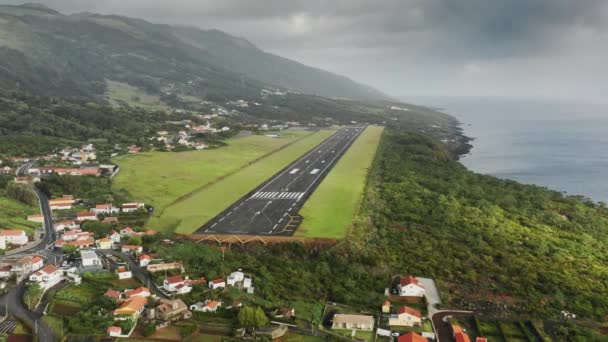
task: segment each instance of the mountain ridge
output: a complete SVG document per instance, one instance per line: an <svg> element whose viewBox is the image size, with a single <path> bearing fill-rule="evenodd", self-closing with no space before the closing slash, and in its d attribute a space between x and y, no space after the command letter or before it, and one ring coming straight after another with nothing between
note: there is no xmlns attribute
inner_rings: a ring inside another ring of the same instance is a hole
<svg viewBox="0 0 608 342"><path fill-rule="evenodd" d="M105 88L103 80L110 79L125 82L154 93L170 84L184 93L213 100L238 97L255 98L263 88L274 87L291 91L334 98L345 98L361 100L389 100L388 96L373 88L356 82L347 77L316 68L266 52L244 38L234 36L216 29L205 30L190 26L158 24L137 18L84 12L66 15L37 4L0 5L0 57L12 67L0 69L0 87L53 96L101 96ZM188 82L198 83L193 87L187 87Z"/></svg>

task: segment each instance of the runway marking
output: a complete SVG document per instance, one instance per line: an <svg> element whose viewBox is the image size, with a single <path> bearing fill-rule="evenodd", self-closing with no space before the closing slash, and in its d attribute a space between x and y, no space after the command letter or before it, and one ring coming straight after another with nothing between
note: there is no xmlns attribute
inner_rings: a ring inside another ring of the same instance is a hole
<svg viewBox="0 0 608 342"><path fill-rule="evenodd" d="M314 169L309 173L311 174L315 174L319 172L321 170L319 169Z"/></svg>
<svg viewBox="0 0 608 342"><path fill-rule="evenodd" d="M294 169L290 171L290 174L294 174L298 172L300 170L298 169Z"/></svg>
<svg viewBox="0 0 608 342"><path fill-rule="evenodd" d="M216 223L215 223L210 227L212 228L217 225L217 221Z"/></svg>
<svg viewBox="0 0 608 342"><path fill-rule="evenodd" d="M288 192L285 191L281 192L259 192L255 194L250 197L252 199L275 199L279 200L282 199L286 200L293 199L298 199L302 197L303 197L304 193L302 192ZM229 212L226 216L231 213L237 209L233 209L231 212Z"/></svg>
<svg viewBox="0 0 608 342"><path fill-rule="evenodd" d="M325 163L325 160L324 160L320 163Z"/></svg>

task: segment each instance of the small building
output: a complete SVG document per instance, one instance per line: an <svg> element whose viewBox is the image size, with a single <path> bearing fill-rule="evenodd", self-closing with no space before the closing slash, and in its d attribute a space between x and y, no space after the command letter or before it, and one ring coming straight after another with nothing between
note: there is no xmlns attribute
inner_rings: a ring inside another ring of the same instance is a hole
<svg viewBox="0 0 608 342"><path fill-rule="evenodd" d="M139 245L122 245L121 248L121 252L124 253L136 253L136 254L144 252L143 251L143 247Z"/></svg>
<svg viewBox="0 0 608 342"><path fill-rule="evenodd" d="M476 342L488 342L488 339L485 337L476 337Z"/></svg>
<svg viewBox="0 0 608 342"><path fill-rule="evenodd" d="M102 238L95 241L96 246L100 249L112 249L113 243L113 242L111 239L107 238Z"/></svg>
<svg viewBox="0 0 608 342"><path fill-rule="evenodd" d="M69 195L66 195L60 198L51 199L48 201L50 209L53 210L67 210L72 209L72 206L76 201L73 196Z"/></svg>
<svg viewBox="0 0 608 342"><path fill-rule="evenodd" d="M454 338L456 342L470 342L470 337L466 333L460 326L453 324L451 325L453 337Z"/></svg>
<svg viewBox="0 0 608 342"><path fill-rule="evenodd" d="M28 238L24 230L0 230L0 238L4 238L5 242L9 244L18 245L24 245L28 243Z"/></svg>
<svg viewBox="0 0 608 342"><path fill-rule="evenodd" d="M221 307L222 303L221 301L213 300L208 300L204 302L206 303L200 302L199 302L190 306L190 310L192 311L203 312L216 312L219 307Z"/></svg>
<svg viewBox="0 0 608 342"><path fill-rule="evenodd" d="M123 213L129 213L137 211L146 207L144 203L123 203L121 208Z"/></svg>
<svg viewBox="0 0 608 342"><path fill-rule="evenodd" d="M27 220L31 222L42 223L44 223L44 215L40 214L34 214L36 215L31 215L27 216Z"/></svg>
<svg viewBox="0 0 608 342"><path fill-rule="evenodd" d="M188 306L180 299L171 300L167 299L161 299L159 305L155 308L154 313L155 317L161 320L169 321L173 321L181 319L187 319L191 317L192 313L188 310Z"/></svg>
<svg viewBox="0 0 608 342"><path fill-rule="evenodd" d="M191 292L192 288L187 282L187 279L184 279L179 275L167 278L163 281L163 286L165 290L179 294L183 294Z"/></svg>
<svg viewBox="0 0 608 342"><path fill-rule="evenodd" d="M415 277L409 275L400 278L400 282L398 286L398 292L400 296L419 297L425 297L425 289Z"/></svg>
<svg viewBox="0 0 608 342"><path fill-rule="evenodd" d="M29 278L30 281L39 283L41 287L46 290L60 282L62 278L62 271L54 265L50 264L31 274Z"/></svg>
<svg viewBox="0 0 608 342"><path fill-rule="evenodd" d="M80 252L81 256L82 266L85 267L96 266L100 266L101 262L98 256L95 252L84 250Z"/></svg>
<svg viewBox="0 0 608 342"><path fill-rule="evenodd" d="M125 296L128 298L134 297L135 296L146 297L146 298L150 296L151 294L150 290L148 288L144 287L140 287L138 288L133 290L129 290L125 291Z"/></svg>
<svg viewBox="0 0 608 342"><path fill-rule="evenodd" d="M227 287L226 286L226 282L225 279L221 278L209 282L209 287L213 289L214 290Z"/></svg>
<svg viewBox="0 0 608 342"><path fill-rule="evenodd" d="M169 263L149 264L146 268L148 272L152 272L152 273L160 271L170 270L177 269L181 269L183 273L183 267L181 263L182 262L171 262Z"/></svg>
<svg viewBox="0 0 608 342"><path fill-rule="evenodd" d="M240 271L233 272L228 276L227 281L227 285L230 286L234 286L238 283L243 281L244 279L244 274L243 272L239 270Z"/></svg>
<svg viewBox="0 0 608 342"><path fill-rule="evenodd" d="M390 313L391 306L391 302L387 300L383 302L382 309L382 313Z"/></svg>
<svg viewBox="0 0 608 342"><path fill-rule="evenodd" d="M135 296L128 299L123 302L120 307L113 311L113 315L115 316L114 320L123 320L130 319L134 321L138 318L143 311L147 302L147 298L139 296Z"/></svg>
<svg viewBox="0 0 608 342"><path fill-rule="evenodd" d="M148 266L152 259L149 255L145 254L141 254L143 255L140 255L138 259L139 259L139 265L140 267L144 267Z"/></svg>
<svg viewBox="0 0 608 342"><path fill-rule="evenodd" d="M2 279L6 279L10 278L11 274L12 267L8 265L2 265L4 266L0 266L0 278Z"/></svg>
<svg viewBox="0 0 608 342"><path fill-rule="evenodd" d="M80 212L76 214L76 220L81 222L84 221L89 220L93 220L98 221L98 219L96 213L92 212Z"/></svg>
<svg viewBox="0 0 608 342"><path fill-rule="evenodd" d="M363 331L373 331L374 327L374 317L367 315L345 314L335 314L333 320L332 325L332 329L360 330Z"/></svg>
<svg viewBox="0 0 608 342"><path fill-rule="evenodd" d="M108 289L103 295L107 297L113 299L117 301L121 299L121 294L119 291L112 289Z"/></svg>
<svg viewBox="0 0 608 342"><path fill-rule="evenodd" d="M397 342L428 342L428 340L424 337L414 332L410 332L405 334L398 337Z"/></svg>
<svg viewBox="0 0 608 342"><path fill-rule="evenodd" d="M120 209L117 207L115 207L111 204L98 204L95 206L96 207L91 209L91 212L95 213L97 215L103 214L104 215L108 215L115 214L119 213Z"/></svg>
<svg viewBox="0 0 608 342"><path fill-rule="evenodd" d="M42 257L38 256L35 256L31 257L31 269L32 271L36 271L40 269L44 266L44 260Z"/></svg>
<svg viewBox="0 0 608 342"><path fill-rule="evenodd" d="M389 326L405 326L409 327L421 325L422 321L422 317L421 312L417 310L407 306L402 306L398 308L398 309L396 314L390 315L389 320Z"/></svg>
<svg viewBox="0 0 608 342"><path fill-rule="evenodd" d="M121 235L117 232L114 230L112 230L108 236L114 243L120 243L121 239Z"/></svg>
<svg viewBox="0 0 608 342"><path fill-rule="evenodd" d="M56 232L62 232L65 230L76 229L80 227L80 226L76 221L72 220L66 220L58 222L54 223L54 228Z"/></svg>
<svg viewBox="0 0 608 342"><path fill-rule="evenodd" d="M119 268L117 271L117 273L119 280L130 279L132 278L132 272L127 270L123 268Z"/></svg>
<svg viewBox="0 0 608 342"><path fill-rule="evenodd" d="M122 330L122 328L118 326L111 326L107 328L107 334L111 337L117 337L121 336Z"/></svg>

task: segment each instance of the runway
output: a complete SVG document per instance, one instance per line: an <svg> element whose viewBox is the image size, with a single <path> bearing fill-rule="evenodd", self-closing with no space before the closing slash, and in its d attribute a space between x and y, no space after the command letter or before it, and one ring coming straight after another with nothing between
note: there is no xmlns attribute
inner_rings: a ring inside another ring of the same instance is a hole
<svg viewBox="0 0 608 342"><path fill-rule="evenodd" d="M308 198L341 157L359 136L366 127L359 126L343 128L271 178L196 231L194 234L236 234L259 235L292 235L300 224L302 219L297 213Z"/></svg>

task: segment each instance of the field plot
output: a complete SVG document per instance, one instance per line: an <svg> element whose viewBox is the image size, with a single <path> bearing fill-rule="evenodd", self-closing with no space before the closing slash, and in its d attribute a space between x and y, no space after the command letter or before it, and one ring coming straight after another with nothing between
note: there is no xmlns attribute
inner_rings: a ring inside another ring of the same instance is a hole
<svg viewBox="0 0 608 342"><path fill-rule="evenodd" d="M122 156L114 159L121 169L114 181L113 186L115 190L126 190L137 200L152 204L155 208L155 215L161 215L167 205L201 187L225 175L235 171L258 159L314 132L296 131L285 131L280 138L275 139L256 135L227 140L228 146L216 149L175 153L171 152L152 152Z"/></svg>
<svg viewBox="0 0 608 342"><path fill-rule="evenodd" d="M30 235L36 227L42 226L41 224L27 221L27 215L39 214L39 208L37 207L30 206L6 197L0 196L0 228L5 229L20 229L24 230Z"/></svg>
<svg viewBox="0 0 608 342"><path fill-rule="evenodd" d="M304 219L301 225L296 231L295 236L300 237L333 238L339 239L345 237L352 224L360 204L366 183L368 172L374 158L384 127L369 126L359 137L322 182L306 202L300 212Z"/></svg>
<svg viewBox="0 0 608 342"><path fill-rule="evenodd" d="M335 130L324 130L313 133L307 132L291 132L292 136L285 136L279 139L255 136L232 140L230 146L211 151L202 151L201 153L215 152L213 160L207 157L186 169L178 163L166 160L162 163L170 163L159 168L169 168L184 178L179 184L163 175L161 170L153 169L154 174L161 176L156 186L156 197L163 198L161 208L148 223L149 228L160 230L174 228L177 233L188 234L192 232L277 172L333 134ZM179 186L183 189L173 199L181 197L179 201L166 200L166 191L174 191L174 186ZM198 186L192 184L191 178L199 179ZM150 202L157 205L158 199ZM174 165L180 165L176 171ZM200 174L207 174L203 178ZM290 141L294 143L287 146ZM132 192L136 198L137 193Z"/></svg>
<svg viewBox="0 0 608 342"><path fill-rule="evenodd" d="M151 95L139 89L128 84L114 81L107 81L107 89L106 96L107 98L113 106L119 106L125 104L134 107L141 107L150 110L169 110L171 109L166 103L162 102L159 96Z"/></svg>

